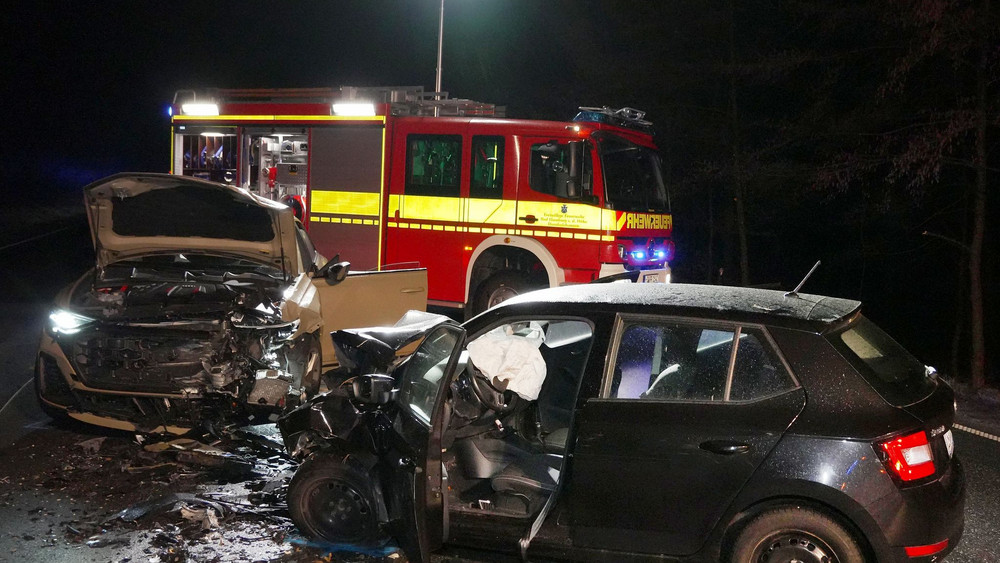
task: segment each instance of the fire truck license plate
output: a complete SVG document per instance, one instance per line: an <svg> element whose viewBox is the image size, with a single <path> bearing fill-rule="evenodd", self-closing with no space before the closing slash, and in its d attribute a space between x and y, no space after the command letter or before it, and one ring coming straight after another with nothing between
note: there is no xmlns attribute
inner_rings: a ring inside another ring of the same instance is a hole
<svg viewBox="0 0 1000 563"><path fill-rule="evenodd" d="M641 283L656 283L660 282L660 277L659 272L654 272L650 273L646 273L642 275Z"/></svg>

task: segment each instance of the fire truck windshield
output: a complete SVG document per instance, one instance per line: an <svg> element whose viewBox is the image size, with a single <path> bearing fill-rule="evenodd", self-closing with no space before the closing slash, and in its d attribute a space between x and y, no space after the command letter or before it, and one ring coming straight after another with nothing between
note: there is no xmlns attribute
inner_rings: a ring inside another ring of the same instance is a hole
<svg viewBox="0 0 1000 563"><path fill-rule="evenodd" d="M660 157L654 150L636 144L617 136L605 134L598 138L600 147L599 151L603 170L606 202L607 207L622 211L669 212L669 201L662 175Z"/></svg>

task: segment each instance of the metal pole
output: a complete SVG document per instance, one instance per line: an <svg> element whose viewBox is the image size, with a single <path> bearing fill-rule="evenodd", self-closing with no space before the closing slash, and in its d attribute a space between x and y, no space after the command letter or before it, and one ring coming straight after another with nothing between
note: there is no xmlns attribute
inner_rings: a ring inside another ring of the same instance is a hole
<svg viewBox="0 0 1000 563"><path fill-rule="evenodd" d="M444 0L441 0L439 23L439 32L438 41L437 60L436 75L435 92L436 94L435 99L440 101L440 93L442 89L441 79L442 71L442 58L443 36L444 4ZM434 115L439 116L439 107L435 106Z"/></svg>

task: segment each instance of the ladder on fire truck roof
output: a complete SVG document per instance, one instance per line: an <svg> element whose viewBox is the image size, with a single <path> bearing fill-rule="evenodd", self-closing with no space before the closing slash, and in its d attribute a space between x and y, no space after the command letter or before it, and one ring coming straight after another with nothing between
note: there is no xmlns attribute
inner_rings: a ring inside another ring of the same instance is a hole
<svg viewBox="0 0 1000 563"><path fill-rule="evenodd" d="M367 87L343 86L338 88L313 88L213 89L202 93L201 97L221 101L252 103L286 103L352 101L389 104L391 114L397 116L433 116L504 117L506 107L465 99L450 99L447 92L425 92L422 86ZM195 101L199 96L193 90L179 90L174 97L175 104L184 100Z"/></svg>

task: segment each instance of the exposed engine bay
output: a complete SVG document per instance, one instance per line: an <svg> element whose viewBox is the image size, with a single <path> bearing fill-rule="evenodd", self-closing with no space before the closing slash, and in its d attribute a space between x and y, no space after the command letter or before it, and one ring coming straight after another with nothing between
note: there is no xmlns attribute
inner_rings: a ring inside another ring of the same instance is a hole
<svg viewBox="0 0 1000 563"><path fill-rule="evenodd" d="M426 309L427 270L416 268L351 273L349 261L329 260L317 251L305 229L289 208L236 187L173 174L121 173L91 183L82 189L95 253L95 267L58 294L39 343L34 382L39 405L48 415L126 431L184 433L200 423L261 422L319 392L323 369L337 366L328 330L391 323L411 309Z"/></svg>
<svg viewBox="0 0 1000 563"><path fill-rule="evenodd" d="M140 422L150 419L178 423L185 419L196 424L205 414L190 401L215 396L210 402L213 418L218 418L220 405L231 405L222 412L236 417L277 411L315 392L319 384L316 335L304 335L293 339L299 321L282 319L283 293L289 285L281 271L238 259L215 256L155 255L110 266L104 272L91 274L92 283L78 283L69 299L73 313L93 320L73 335L62 335L59 343L83 384L89 388L119 392L169 394L177 397L160 401L123 400L113 414ZM105 411L114 397L92 397L78 392L78 400L100 400Z"/></svg>

